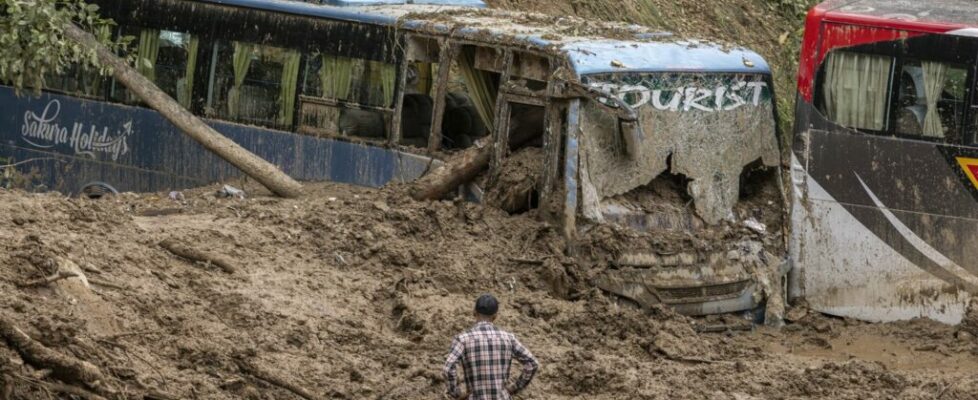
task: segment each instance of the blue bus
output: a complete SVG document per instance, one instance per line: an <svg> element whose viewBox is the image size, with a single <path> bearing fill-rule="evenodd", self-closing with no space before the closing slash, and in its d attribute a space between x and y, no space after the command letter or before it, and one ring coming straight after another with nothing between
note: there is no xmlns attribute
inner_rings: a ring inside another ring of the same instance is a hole
<svg viewBox="0 0 978 400"><path fill-rule="evenodd" d="M643 306L666 303L689 315L754 309L765 300L764 288L781 286L758 278L758 271L784 260L784 195L779 186L784 156L777 127L770 68L758 54L740 47L683 38L637 26L489 10L478 0L333 0L320 4L273 0L96 0L103 15L118 22L118 34L132 36L137 69L173 98L222 133L299 180L340 182L374 187L417 179L455 152L474 146L493 146L489 177L504 168L513 154L531 148L539 154L540 171L531 196L516 213L539 207L557 218L570 243L607 263L608 269L593 281L598 287ZM239 171L186 136L110 78L79 67L49 78L40 97L17 97L9 86L0 88L0 158L14 164L28 187L66 192L161 191L198 186L242 176ZM598 243L589 240L595 230L607 229L611 239ZM477 199L484 188L472 183L469 193Z"/></svg>

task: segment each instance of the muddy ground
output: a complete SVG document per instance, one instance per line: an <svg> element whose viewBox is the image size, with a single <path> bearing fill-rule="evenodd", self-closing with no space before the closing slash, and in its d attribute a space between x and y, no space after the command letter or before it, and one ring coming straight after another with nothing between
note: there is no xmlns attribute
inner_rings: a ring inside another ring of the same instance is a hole
<svg viewBox="0 0 978 400"><path fill-rule="evenodd" d="M109 378L103 384L130 398L155 390L182 399L293 399L297 395L267 380L276 376L322 398L373 399L434 399L442 393L441 364L451 338L470 324L472 301L480 292L494 292L502 301L499 325L516 333L542 362L542 370L522 399L634 399L653 398L716 399L787 398L862 399L971 399L978 393L978 340L966 330L925 321L875 325L830 318L795 307L785 328L697 334L697 327L740 324L737 317L690 319L660 309L644 312L590 289L582 283L598 270L560 256L563 244L554 228L530 215L514 215L468 203L409 201L399 188L375 190L324 183L303 200L278 200L248 185L248 199L218 198L213 187L183 192L183 200L171 200L167 194L125 194L96 201L0 189L0 315L49 348L92 363ZM69 398L41 382L60 383L59 372L38 368L10 349L0 344L0 364L11 399ZM231 259L234 272L177 257L158 245L168 237ZM28 287L24 283L56 273L58 269L73 268L84 276Z"/></svg>

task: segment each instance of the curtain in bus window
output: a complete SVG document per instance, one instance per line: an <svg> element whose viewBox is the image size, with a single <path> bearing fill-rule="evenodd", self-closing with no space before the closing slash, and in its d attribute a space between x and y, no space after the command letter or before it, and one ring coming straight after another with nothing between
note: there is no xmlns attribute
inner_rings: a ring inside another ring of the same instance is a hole
<svg viewBox="0 0 978 400"><path fill-rule="evenodd" d="M417 72L417 83L416 90L420 93L429 95L432 87L433 71L432 63L416 62L415 64L415 68Z"/></svg>
<svg viewBox="0 0 978 400"><path fill-rule="evenodd" d="M228 95L228 100L229 116L237 119L239 111L241 90L252 60L255 46L248 43L238 42L234 42L233 64L234 80L234 84Z"/></svg>
<svg viewBox="0 0 978 400"><path fill-rule="evenodd" d="M199 47L199 37L192 35L187 35L189 40L185 43L187 50L187 60L184 77L179 84L178 97L178 101L184 108L190 108L193 88L194 84L194 73L196 68L197 54Z"/></svg>
<svg viewBox="0 0 978 400"><path fill-rule="evenodd" d="M829 119L843 126L859 129L886 130L886 112L888 100L889 77L893 58L882 56L843 52L834 52L829 54L826 63L826 72L824 85L826 114Z"/></svg>
<svg viewBox="0 0 978 400"><path fill-rule="evenodd" d="M300 52L289 50L284 52L280 94L279 124L285 127L289 127L292 125L295 106L295 98L298 81L300 58Z"/></svg>
<svg viewBox="0 0 978 400"><path fill-rule="evenodd" d="M923 61L921 64L923 72L924 88L926 100L926 114L924 118L922 132L924 136L928 137L943 138L945 135L944 128L941 122L941 116L938 109L938 101L942 94L947 74L949 68L946 64L935 62Z"/></svg>
<svg viewBox="0 0 978 400"><path fill-rule="evenodd" d="M370 90L368 103L372 105L381 105L385 107L390 107L393 102L395 86L396 86L396 70L394 65L381 62L369 62L368 68L369 70ZM375 90L379 83L380 91Z"/></svg>
<svg viewBox="0 0 978 400"><path fill-rule="evenodd" d="M160 36L160 31L152 29L143 29L140 34L139 44L137 50L137 71L151 81L155 81L155 67L157 60L159 50Z"/></svg>
<svg viewBox="0 0 978 400"><path fill-rule="evenodd" d="M475 68L475 48L465 48L461 53L459 59L459 66L469 92L468 94L473 101L475 107L489 132L494 132L494 127L493 118L497 92L488 74Z"/></svg>
<svg viewBox="0 0 978 400"><path fill-rule="evenodd" d="M354 60L346 57L327 55L322 55L322 65L319 72L321 81L323 97L344 100L349 100L352 77L354 66Z"/></svg>

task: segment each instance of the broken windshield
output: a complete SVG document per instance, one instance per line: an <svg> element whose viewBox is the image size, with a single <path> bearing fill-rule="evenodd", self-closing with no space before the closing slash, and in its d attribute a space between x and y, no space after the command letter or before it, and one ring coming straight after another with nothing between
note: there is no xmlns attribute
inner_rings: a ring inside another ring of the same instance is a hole
<svg viewBox="0 0 978 400"><path fill-rule="evenodd" d="M710 225L729 217L738 199L741 172L745 166L757 160L767 166L778 166L779 154L771 90L763 74L743 74L647 73L643 74L607 74L586 76L584 84L618 99L638 113L639 127L637 140L628 140L615 117L603 106L590 102L584 108L582 147L582 184L584 213L591 218L602 220L601 200L625 193L645 185L664 172L685 176L689 181L686 190L693 200L697 215ZM597 100L609 105L615 101L605 98Z"/></svg>

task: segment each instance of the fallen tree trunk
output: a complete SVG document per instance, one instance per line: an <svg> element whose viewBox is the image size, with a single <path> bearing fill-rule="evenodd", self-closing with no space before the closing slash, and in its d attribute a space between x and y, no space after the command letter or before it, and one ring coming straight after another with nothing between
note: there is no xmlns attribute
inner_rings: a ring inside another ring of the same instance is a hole
<svg viewBox="0 0 978 400"><path fill-rule="evenodd" d="M231 274L235 273L237 269L229 258L219 254L209 252L191 247L173 238L169 238L159 243L159 245L174 255L194 261L208 262L220 268L225 272Z"/></svg>
<svg viewBox="0 0 978 400"><path fill-rule="evenodd" d="M0 316L0 336L26 361L35 367L51 369L54 376L64 381L81 384L101 394L112 393L106 386L107 379L96 366L90 363L55 351L34 340L18 328L8 319L4 316Z"/></svg>
<svg viewBox="0 0 978 400"><path fill-rule="evenodd" d="M472 180L488 167L493 153L493 146L487 137L487 141L481 141L475 145L458 153L443 164L417 180L412 186L411 195L414 199L420 201L441 199L461 185ZM531 123L512 129L509 140L511 148L518 148L534 139L542 137L537 130L525 128L535 126ZM528 117L543 119L541 114Z"/></svg>
<svg viewBox="0 0 978 400"><path fill-rule="evenodd" d="M19 284L20 287L28 287L49 285L50 284L61 280L79 276L77 273L65 270L59 270L58 272L52 275L45 277L32 280Z"/></svg>
<svg viewBox="0 0 978 400"><path fill-rule="evenodd" d="M413 185L411 192L413 198L420 201L440 199L463 184L473 179L489 165L493 147L487 145L480 147L474 146L459 153L437 168L417 180Z"/></svg>
<svg viewBox="0 0 978 400"><path fill-rule="evenodd" d="M64 35L87 49L94 50L101 64L111 68L113 76L147 104L157 111L186 134L217 155L230 163L277 195L289 198L299 197L302 193L302 186L296 181L272 164L247 150L218 132L188 111L168 95L114 54L107 48L99 43L94 36L70 22L64 26Z"/></svg>
<svg viewBox="0 0 978 400"><path fill-rule="evenodd" d="M44 389L50 392L58 393L75 396L82 399L89 400L107 400L106 398L90 391L74 386L57 383L41 381L20 376L16 376L16 378L30 384ZM3 399L7 399L9 397L4 397Z"/></svg>

